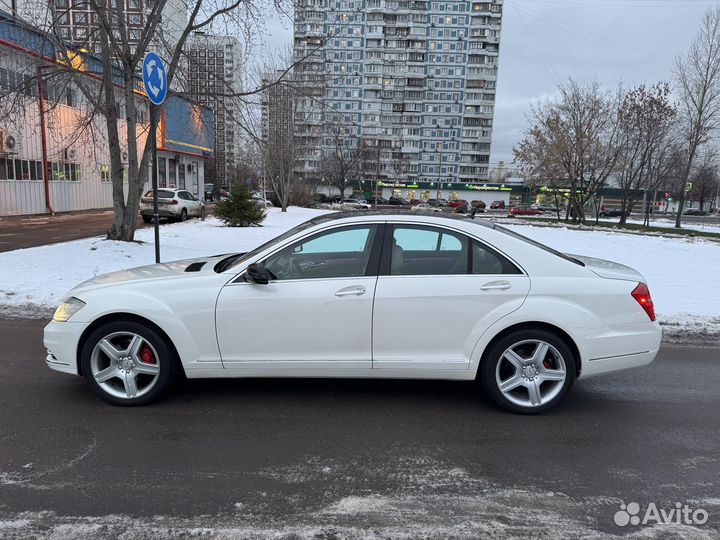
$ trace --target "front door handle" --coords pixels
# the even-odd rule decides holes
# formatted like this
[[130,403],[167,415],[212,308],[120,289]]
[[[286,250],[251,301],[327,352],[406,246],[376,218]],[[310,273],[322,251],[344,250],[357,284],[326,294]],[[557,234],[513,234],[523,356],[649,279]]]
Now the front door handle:
[[355,296],[360,296],[368,292],[364,286],[352,286],[350,287],[344,288],[336,292],[335,295],[336,297]]
[[511,288],[511,283],[507,281],[497,281],[493,282],[489,282],[479,288],[484,291],[493,290],[506,290]]

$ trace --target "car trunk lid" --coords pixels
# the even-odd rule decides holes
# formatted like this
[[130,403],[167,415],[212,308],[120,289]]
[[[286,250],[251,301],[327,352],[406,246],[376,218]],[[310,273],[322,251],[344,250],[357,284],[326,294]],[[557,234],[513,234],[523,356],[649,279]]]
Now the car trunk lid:
[[603,278],[642,282],[646,282],[643,276],[636,270],[628,266],[617,263],[612,261],[596,258],[571,254],[566,255],[581,262],[590,270],[597,275]]

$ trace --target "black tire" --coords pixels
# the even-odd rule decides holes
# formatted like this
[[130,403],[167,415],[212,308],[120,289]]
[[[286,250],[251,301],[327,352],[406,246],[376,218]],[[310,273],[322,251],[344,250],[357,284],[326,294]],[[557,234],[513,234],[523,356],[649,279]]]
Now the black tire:
[[188,217],[187,210],[183,208],[180,215],[180,221],[183,222],[187,221]]
[[153,216],[144,216],[143,214],[142,218],[143,222],[147,224],[152,223],[153,221]]
[[[499,407],[511,412],[530,415],[539,414],[551,409],[561,402],[574,383],[576,376],[576,357],[572,350],[564,340],[556,334],[542,329],[524,329],[510,333],[499,340],[488,350],[480,367],[478,373],[483,390]],[[502,371],[514,367],[507,360],[503,360],[503,364],[497,368],[504,354],[511,347],[518,346],[520,351],[525,347],[532,347],[532,343],[522,344],[534,341],[545,342],[551,346],[546,357],[546,367],[557,372],[559,367],[563,366],[565,373],[565,381],[545,381],[539,383],[541,395],[544,390],[552,390],[546,394],[549,398],[546,402],[542,398],[540,405],[525,405],[516,403],[512,399],[522,401],[524,391],[527,395],[528,402],[532,399],[529,391],[523,385],[510,392],[511,398],[500,390],[496,375],[502,375]],[[527,374],[518,370],[515,374],[527,377]],[[528,382],[528,378],[523,378],[523,382]],[[556,353],[561,356],[558,360]]]
[[[84,344],[81,353],[80,363],[82,372],[88,384],[96,394],[106,401],[114,405],[125,406],[138,406],[147,404],[159,398],[168,388],[179,372],[179,360],[171,347],[161,335],[151,328],[135,321],[114,321],[102,325],[92,332]],[[98,383],[93,373],[93,351],[100,340],[108,336],[123,333],[134,334],[141,337],[144,345],[149,344],[157,356],[155,363],[159,372],[155,375],[137,374],[135,379],[138,390],[143,387],[141,382],[148,382],[149,390],[136,397],[131,398],[114,395],[105,389],[109,387],[120,392],[127,388],[119,377],[114,377],[105,382],[105,387]],[[108,368],[112,363],[104,353],[96,361],[106,361]],[[124,339],[121,336],[113,339]],[[150,378],[154,381],[151,385]]]

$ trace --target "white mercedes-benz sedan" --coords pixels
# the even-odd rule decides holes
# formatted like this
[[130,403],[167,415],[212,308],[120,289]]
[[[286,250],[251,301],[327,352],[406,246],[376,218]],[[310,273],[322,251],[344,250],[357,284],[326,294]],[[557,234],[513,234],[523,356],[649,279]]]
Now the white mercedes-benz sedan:
[[518,413],[540,413],[560,402],[577,379],[645,365],[656,357],[662,337],[646,282],[637,271],[617,263],[558,252],[494,224],[464,217],[410,214],[371,214],[329,214],[310,220],[250,252],[141,267],[95,277],[70,291],[45,329],[46,362],[51,369],[84,376],[93,391],[115,405],[143,405],[158,397],[181,372],[189,378],[238,377],[337,377],[478,380],[487,394],[501,407]]

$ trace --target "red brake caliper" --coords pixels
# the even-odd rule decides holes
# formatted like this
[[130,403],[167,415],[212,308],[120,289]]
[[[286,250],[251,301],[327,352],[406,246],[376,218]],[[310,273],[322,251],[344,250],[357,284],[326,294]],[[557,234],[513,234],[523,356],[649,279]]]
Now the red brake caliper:
[[550,361],[551,360],[546,359],[543,361],[543,365],[545,369],[551,369],[552,365]]
[[140,349],[140,357],[143,363],[151,364],[155,364],[156,360],[152,351],[146,344]]

